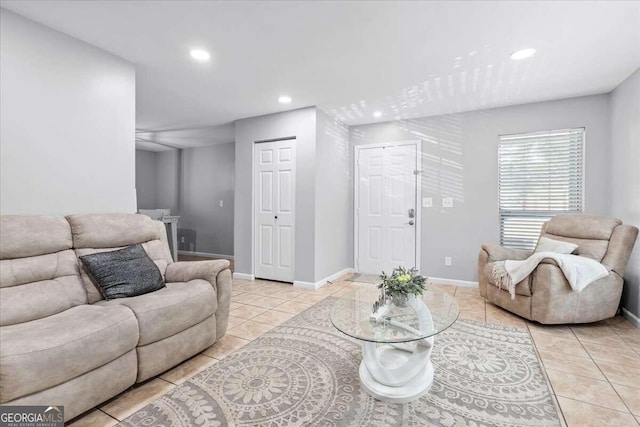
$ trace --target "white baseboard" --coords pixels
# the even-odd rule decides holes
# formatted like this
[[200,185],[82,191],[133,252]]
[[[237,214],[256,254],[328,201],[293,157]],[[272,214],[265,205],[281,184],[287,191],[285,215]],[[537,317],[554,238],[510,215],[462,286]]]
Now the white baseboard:
[[426,284],[439,284],[456,286],[472,288],[479,288],[478,282],[460,280],[454,279],[450,279],[433,277],[429,277]]
[[329,276],[319,281],[315,282],[294,281],[293,287],[297,288],[312,289],[317,289],[323,286],[328,282],[336,279],[343,275],[354,272],[354,268],[346,268]]
[[251,281],[255,280],[255,276],[252,274],[248,274],[236,272],[234,272],[233,275],[233,279],[242,280],[246,280]]
[[185,255],[202,256],[204,257],[219,258],[231,260],[235,259],[233,255],[219,254],[203,252],[193,251],[184,251],[180,250],[179,249],[178,254]]
[[637,328],[640,328],[640,318],[635,315],[631,312],[625,308],[622,308],[622,313],[625,318]]

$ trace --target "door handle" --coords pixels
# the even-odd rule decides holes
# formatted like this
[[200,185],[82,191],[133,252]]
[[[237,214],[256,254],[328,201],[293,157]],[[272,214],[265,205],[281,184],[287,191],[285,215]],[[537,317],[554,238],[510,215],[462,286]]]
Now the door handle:
[[408,224],[413,226],[415,224],[413,220],[410,220],[408,223]]
[[275,217],[274,215],[274,219],[277,220],[278,218],[277,214]]
[[408,217],[410,218],[414,218],[415,216],[415,209],[412,208],[408,210]]

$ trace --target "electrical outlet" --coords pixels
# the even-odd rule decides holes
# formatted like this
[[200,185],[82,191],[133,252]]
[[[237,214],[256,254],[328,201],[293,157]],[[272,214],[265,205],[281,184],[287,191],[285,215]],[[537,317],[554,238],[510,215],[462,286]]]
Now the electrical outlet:
[[430,197],[426,197],[422,199],[422,207],[427,208],[432,207],[433,205],[433,199]]
[[450,257],[445,257],[445,265],[447,266],[451,266],[452,264],[452,258]]
[[453,198],[449,197],[447,197],[442,199],[442,207],[446,208],[450,208],[453,207]]
[[185,243],[185,239],[183,235],[180,240],[181,240],[181,243]]
[[219,207],[223,207],[223,200],[220,200],[219,203]]

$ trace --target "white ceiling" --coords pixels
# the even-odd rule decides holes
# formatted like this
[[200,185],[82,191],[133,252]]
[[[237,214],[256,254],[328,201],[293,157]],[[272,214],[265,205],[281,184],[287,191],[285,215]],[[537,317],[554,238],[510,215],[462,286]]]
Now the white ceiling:
[[150,151],[168,151],[176,148],[195,147],[233,142],[235,139],[235,127],[233,122],[227,124],[211,126],[157,131],[151,131],[144,129],[136,129],[136,147],[142,149]]
[[[342,2],[87,1],[0,1],[1,6],[123,57],[136,65],[137,101],[137,127],[149,131],[140,137],[179,146],[188,146],[233,141],[233,120],[317,104],[350,125],[463,111],[609,92],[640,66],[640,2],[506,1],[432,2]],[[509,61],[508,54],[525,46],[539,49],[535,58],[518,62]],[[188,54],[191,47],[204,47],[212,53],[212,61],[205,64],[193,62]],[[280,94],[292,95],[293,103],[284,107],[276,101]],[[384,113],[378,120],[371,116],[375,109]]]

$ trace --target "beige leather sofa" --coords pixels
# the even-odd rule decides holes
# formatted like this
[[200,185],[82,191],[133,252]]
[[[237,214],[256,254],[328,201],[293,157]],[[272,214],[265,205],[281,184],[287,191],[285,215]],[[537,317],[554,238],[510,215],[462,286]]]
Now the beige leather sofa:
[[[164,225],[143,215],[129,214],[107,214],[103,215],[74,215],[67,217],[3,216],[0,220],[0,405],[65,405],[65,419],[70,419],[127,389],[135,383],[144,381],[170,368],[210,346],[226,332],[230,305],[231,277],[228,261],[172,262]],[[105,301],[79,261],[78,256],[117,249],[140,242],[164,275],[166,287],[155,292],[135,297]]]
[[574,254],[591,258],[601,263],[610,271],[609,275],[590,284],[580,292],[574,292],[555,261],[546,259],[525,279],[515,286],[516,299],[511,299],[509,292],[496,286],[491,274],[494,262],[504,260],[517,260],[529,258],[533,251],[506,248],[498,245],[483,245],[479,255],[478,268],[480,293],[485,299],[522,317],[545,324],[584,323],[592,322],[613,317],[617,312],[622,292],[624,272],[638,234],[638,228],[628,225],[623,225],[619,219],[590,215],[559,215],[542,225],[541,236],[557,240],[567,241],[579,245]]

